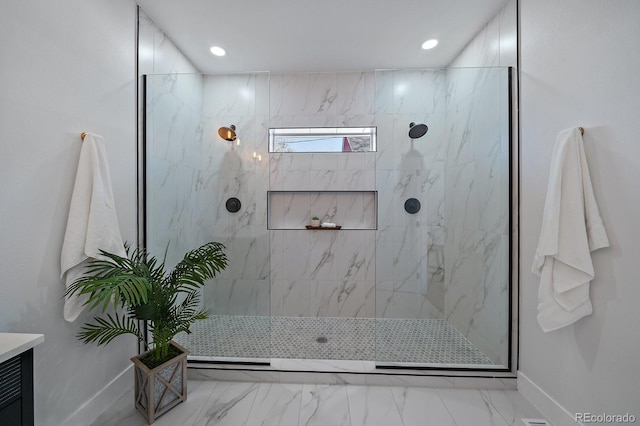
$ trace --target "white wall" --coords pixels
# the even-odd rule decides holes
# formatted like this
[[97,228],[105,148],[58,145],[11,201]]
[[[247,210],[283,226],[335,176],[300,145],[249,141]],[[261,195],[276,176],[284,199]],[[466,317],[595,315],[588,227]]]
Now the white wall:
[[[133,1],[94,1],[68,0],[57,2],[38,0],[23,2],[1,0],[0,5],[0,50],[2,58],[0,68],[0,236],[0,268],[2,275],[0,282],[0,332],[44,333],[46,341],[35,349],[35,391],[36,424],[58,426],[87,402],[95,410],[102,410],[118,396],[107,392],[93,400],[94,396],[130,366],[129,357],[135,354],[135,341],[125,339],[116,342],[106,350],[81,343],[74,337],[83,318],[72,324],[66,323],[62,316],[64,286],[60,279],[60,253],[81,144],[80,133],[87,130],[105,136],[107,154],[109,158],[116,205],[123,238],[134,242],[136,235],[135,23],[136,9]],[[132,377],[125,377],[129,385]]]
[[[532,382],[562,405],[570,413],[586,411],[594,413],[633,413],[640,418],[640,333],[640,285],[638,278],[638,262],[640,258],[640,201],[638,187],[640,180],[640,130],[637,125],[640,114],[640,3],[636,0],[562,0],[521,0],[521,171],[521,284],[520,371]],[[551,154],[558,130],[582,125],[585,129],[584,143],[595,193],[612,247],[593,252],[596,277],[591,286],[593,314],[564,329],[544,334],[536,322],[538,280],[530,271],[540,228]]]

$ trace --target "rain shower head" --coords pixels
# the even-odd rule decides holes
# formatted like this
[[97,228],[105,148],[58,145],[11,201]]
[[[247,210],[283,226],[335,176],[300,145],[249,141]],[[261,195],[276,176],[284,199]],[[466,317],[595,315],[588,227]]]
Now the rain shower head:
[[408,134],[411,139],[416,139],[421,137],[425,135],[426,134],[428,130],[428,126],[425,124],[417,124],[413,122],[409,125],[410,129]]
[[228,126],[230,127],[220,127],[218,131],[218,135],[223,139],[231,142],[236,140],[237,136],[235,131],[237,126],[233,125]]

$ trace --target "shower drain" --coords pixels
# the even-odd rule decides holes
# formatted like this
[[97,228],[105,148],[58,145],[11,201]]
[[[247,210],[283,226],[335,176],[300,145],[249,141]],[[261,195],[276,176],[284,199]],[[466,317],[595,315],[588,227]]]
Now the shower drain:
[[316,339],[317,344],[318,343],[327,343],[328,339],[326,337],[322,336],[318,337]]

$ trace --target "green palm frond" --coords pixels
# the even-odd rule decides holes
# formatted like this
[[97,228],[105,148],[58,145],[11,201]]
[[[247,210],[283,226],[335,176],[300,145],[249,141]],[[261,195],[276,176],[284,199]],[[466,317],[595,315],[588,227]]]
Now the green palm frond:
[[77,334],[78,339],[86,343],[96,342],[99,345],[109,344],[115,337],[126,334],[133,334],[140,340],[144,340],[142,335],[139,330],[135,319],[125,316],[120,316],[117,312],[113,315],[107,314],[107,319],[98,317],[94,318],[97,324],[86,324],[80,328],[82,331]]
[[[197,320],[207,318],[208,314],[200,307],[199,288],[225,268],[228,263],[222,243],[210,242],[186,254],[183,260],[167,275],[164,262],[159,262],[142,248],[131,250],[130,246],[125,245],[127,258],[101,250],[102,259],[90,261],[84,275],[70,286],[65,293],[65,297],[76,295],[88,296],[85,304],[91,309],[101,308],[103,314],[112,305],[116,313],[94,318],[95,322],[83,326],[77,337],[85,343],[107,344],[119,335],[133,334],[151,350],[153,359],[160,360],[167,356],[170,343],[176,334],[183,332],[189,333],[191,325]],[[145,334],[140,326],[142,320],[152,336],[152,344],[145,339]]]
[[178,263],[167,279],[168,284],[181,289],[187,287],[195,288],[204,285],[205,281],[214,277],[227,266],[228,262],[226,255],[224,252],[225,247],[222,243],[214,242],[210,242],[196,249],[186,253],[182,261]]

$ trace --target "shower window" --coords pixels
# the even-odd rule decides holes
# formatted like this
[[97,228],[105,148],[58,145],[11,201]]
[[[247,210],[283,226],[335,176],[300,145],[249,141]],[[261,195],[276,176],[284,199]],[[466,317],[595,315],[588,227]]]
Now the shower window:
[[336,128],[273,128],[269,129],[269,152],[304,152],[308,153],[323,152],[371,152],[376,151],[376,127],[340,127]]

